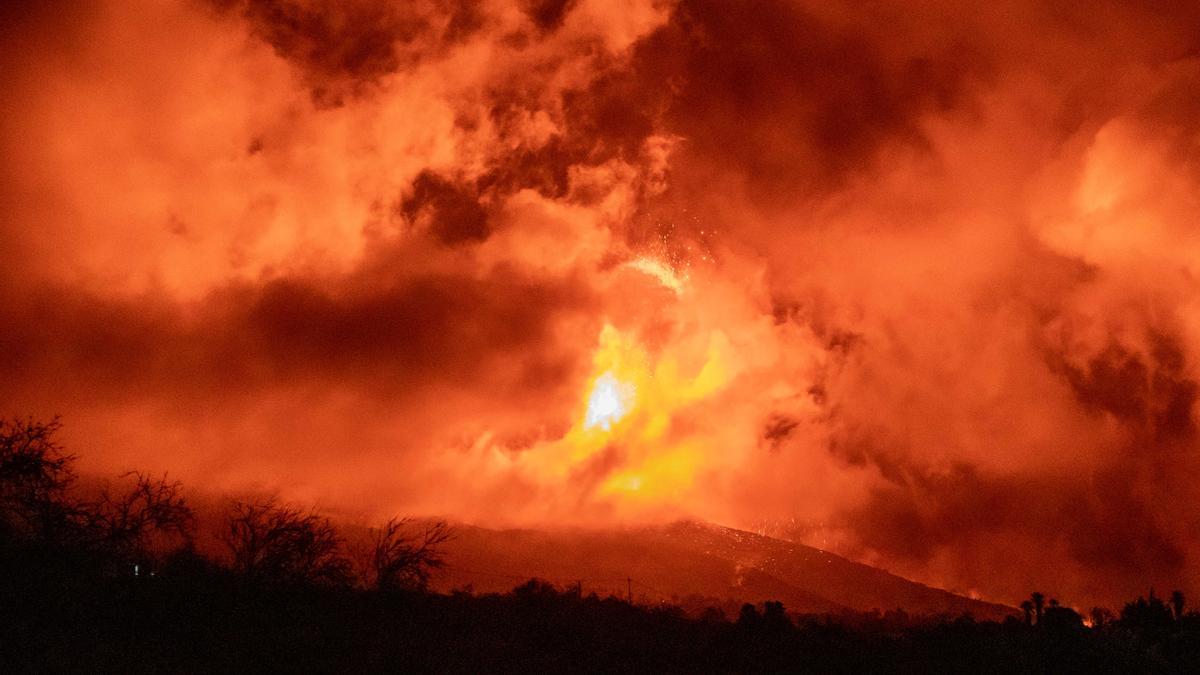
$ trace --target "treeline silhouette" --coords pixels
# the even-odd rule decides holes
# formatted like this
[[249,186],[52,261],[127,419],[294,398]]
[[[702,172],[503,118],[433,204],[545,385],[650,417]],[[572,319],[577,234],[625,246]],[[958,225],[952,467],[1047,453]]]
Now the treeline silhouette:
[[980,670],[992,672],[1200,672],[1200,617],[1177,590],[1164,601],[1152,592],[1125,605],[1118,614],[1098,607],[1086,617],[1037,592],[1004,622],[976,621],[969,616],[913,617],[901,611],[808,615],[792,615],[779,601],[743,605],[734,617],[715,605],[689,613],[668,603],[646,606],[533,579],[507,593],[478,595],[465,588],[441,595],[427,590],[430,575],[445,564],[441,548],[454,534],[446,524],[393,519],[354,540],[322,515],[267,497],[232,500],[217,522],[211,551],[196,546],[200,525],[178,482],[134,472],[91,492],[79,488],[72,458],[53,439],[59,423],[0,419],[0,661],[5,672],[283,671],[520,672],[594,671],[617,672],[928,672]]

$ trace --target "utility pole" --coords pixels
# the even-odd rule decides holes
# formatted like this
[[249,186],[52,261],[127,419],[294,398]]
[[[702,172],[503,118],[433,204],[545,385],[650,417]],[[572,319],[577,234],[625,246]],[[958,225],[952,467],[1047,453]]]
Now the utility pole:
[[631,577],[627,577],[627,595],[629,604],[632,605],[632,582]]

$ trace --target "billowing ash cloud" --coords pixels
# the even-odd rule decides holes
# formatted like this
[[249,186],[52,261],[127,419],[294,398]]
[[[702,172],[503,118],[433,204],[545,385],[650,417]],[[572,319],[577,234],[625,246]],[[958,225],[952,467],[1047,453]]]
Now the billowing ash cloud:
[[601,524],[689,516],[754,527],[842,552],[928,582],[1012,602],[1036,586],[1076,603],[1111,602],[1152,585],[1200,592],[1196,406],[1200,345],[1196,223],[1200,210],[1200,12],[1193,4],[1104,2],[1081,10],[1023,1],[989,9],[966,3],[751,1],[188,0],[172,3],[20,3],[4,10],[0,284],[0,403],[7,413],[65,416],[68,443],[91,470],[166,469],[207,490],[275,489],[357,517],[404,511],[495,522]]

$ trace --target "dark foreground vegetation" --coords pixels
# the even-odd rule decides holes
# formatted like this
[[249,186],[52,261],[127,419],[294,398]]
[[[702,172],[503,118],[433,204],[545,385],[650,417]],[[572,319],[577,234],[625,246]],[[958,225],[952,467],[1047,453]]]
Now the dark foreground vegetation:
[[196,520],[178,484],[133,473],[85,498],[75,487],[70,458],[53,443],[54,423],[0,422],[0,661],[5,672],[249,672],[272,671],[363,672],[715,672],[799,671],[810,672],[1200,672],[1200,614],[1186,611],[1183,594],[1136,599],[1116,614],[1099,609],[1090,612],[1088,627],[1077,612],[1035,593],[1021,613],[1001,623],[975,621],[968,617],[913,618],[901,613],[795,617],[776,601],[746,607],[734,618],[714,609],[691,618],[673,606],[638,606],[532,580],[503,595],[436,594],[425,591],[426,580],[442,563],[437,547],[452,533],[441,523],[420,526],[396,519],[350,542],[325,517],[267,499],[231,501],[213,537],[220,545],[202,552],[196,544]]

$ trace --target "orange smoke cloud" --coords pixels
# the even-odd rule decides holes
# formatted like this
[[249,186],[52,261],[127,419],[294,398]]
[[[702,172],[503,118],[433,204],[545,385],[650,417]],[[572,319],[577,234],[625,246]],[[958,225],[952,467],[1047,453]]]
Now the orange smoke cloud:
[[1200,212],[1196,139],[1200,123],[1200,16],[1192,4],[1107,2],[1081,11],[1021,1],[990,9],[952,2],[875,4],[688,0],[455,1],[183,0],[176,2],[17,3],[5,11],[0,218],[0,400],[11,413],[65,416],[68,443],[91,470],[165,469],[206,490],[276,489],[348,514],[438,513],[474,521],[593,524],[694,517],[761,529],[848,554],[928,582],[1011,602],[1036,586],[1082,602],[1110,602],[1156,585],[1200,592],[1196,411],[1200,330],[1194,223]]

